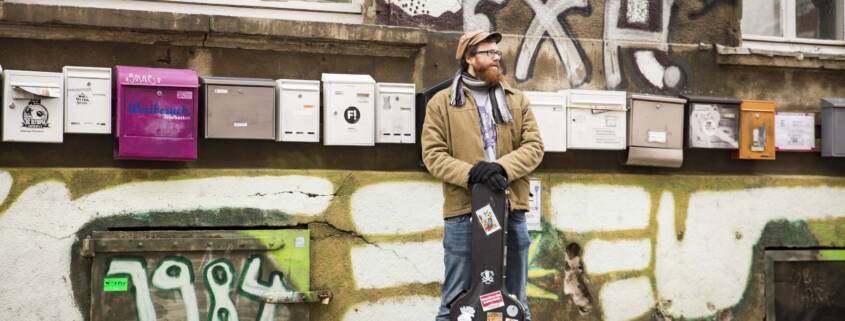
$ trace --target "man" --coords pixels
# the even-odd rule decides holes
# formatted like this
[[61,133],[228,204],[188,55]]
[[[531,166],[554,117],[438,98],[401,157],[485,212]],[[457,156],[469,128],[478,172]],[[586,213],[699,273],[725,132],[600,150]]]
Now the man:
[[436,320],[440,321],[449,320],[449,303],[471,284],[470,265],[471,241],[471,185],[485,184],[495,191],[506,191],[512,208],[508,220],[506,287],[509,292],[517,297],[526,307],[526,320],[530,320],[525,289],[527,278],[527,254],[530,243],[525,220],[525,213],[528,208],[529,183],[525,177],[539,165],[543,156],[543,146],[535,119],[527,100],[521,92],[512,88],[504,81],[500,69],[502,54],[497,44],[503,37],[497,32],[476,31],[466,33],[460,38],[455,55],[461,66],[450,87],[438,93],[429,101],[421,135],[423,161],[432,175],[443,181],[445,230],[443,243],[444,247],[445,279],[443,284],[441,302]]

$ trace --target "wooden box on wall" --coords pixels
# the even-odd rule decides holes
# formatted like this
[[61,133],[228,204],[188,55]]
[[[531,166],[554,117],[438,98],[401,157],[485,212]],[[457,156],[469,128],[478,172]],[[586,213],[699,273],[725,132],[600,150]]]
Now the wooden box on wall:
[[741,106],[740,135],[739,150],[733,152],[733,158],[759,160],[774,160],[776,154],[775,145],[774,121],[776,105],[774,101],[743,100]]

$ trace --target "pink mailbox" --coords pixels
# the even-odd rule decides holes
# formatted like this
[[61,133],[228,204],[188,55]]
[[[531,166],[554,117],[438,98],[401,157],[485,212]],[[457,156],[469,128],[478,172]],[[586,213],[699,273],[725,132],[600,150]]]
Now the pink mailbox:
[[197,156],[198,110],[198,90],[199,84],[197,74],[194,70],[115,66],[116,91],[116,158],[121,159],[180,160],[195,160]]

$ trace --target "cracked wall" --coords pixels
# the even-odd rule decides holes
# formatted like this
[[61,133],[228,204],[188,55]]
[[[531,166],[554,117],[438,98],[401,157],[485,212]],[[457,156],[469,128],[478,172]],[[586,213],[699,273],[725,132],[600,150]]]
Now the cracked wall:
[[[41,319],[86,320],[90,305],[90,281],[83,276],[92,263],[79,255],[80,240],[94,231],[112,229],[309,228],[311,236],[311,289],[330,289],[335,296],[331,304],[309,306],[311,320],[364,320],[375,315],[379,319],[430,320],[436,308],[442,276],[441,186],[426,173],[414,172],[232,170],[11,169],[0,174],[0,252],[5,253],[0,265],[0,319],[36,320]],[[529,280],[530,305],[537,318],[621,321],[650,320],[656,316],[674,319],[712,318],[746,320],[763,318],[763,252],[766,247],[839,247],[845,245],[845,210],[838,201],[845,195],[845,180],[819,177],[705,176],[669,176],[536,173],[543,185],[542,230],[532,232]],[[51,309],[43,309],[40,302],[51,302]],[[198,317],[205,318],[206,310],[200,307]],[[165,315],[185,315],[180,310]],[[287,315],[279,310],[277,320]]]

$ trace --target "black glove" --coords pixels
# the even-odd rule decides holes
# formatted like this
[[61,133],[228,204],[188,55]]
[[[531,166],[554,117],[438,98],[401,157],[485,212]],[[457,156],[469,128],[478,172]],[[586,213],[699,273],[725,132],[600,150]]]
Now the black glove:
[[493,162],[479,161],[470,169],[469,174],[469,184],[479,183],[483,183],[488,180],[490,176],[497,173],[503,176],[506,176],[505,172],[503,167],[497,163]]
[[507,178],[503,175],[498,173],[494,173],[484,182],[492,191],[497,192],[502,192],[508,187],[508,182]]

